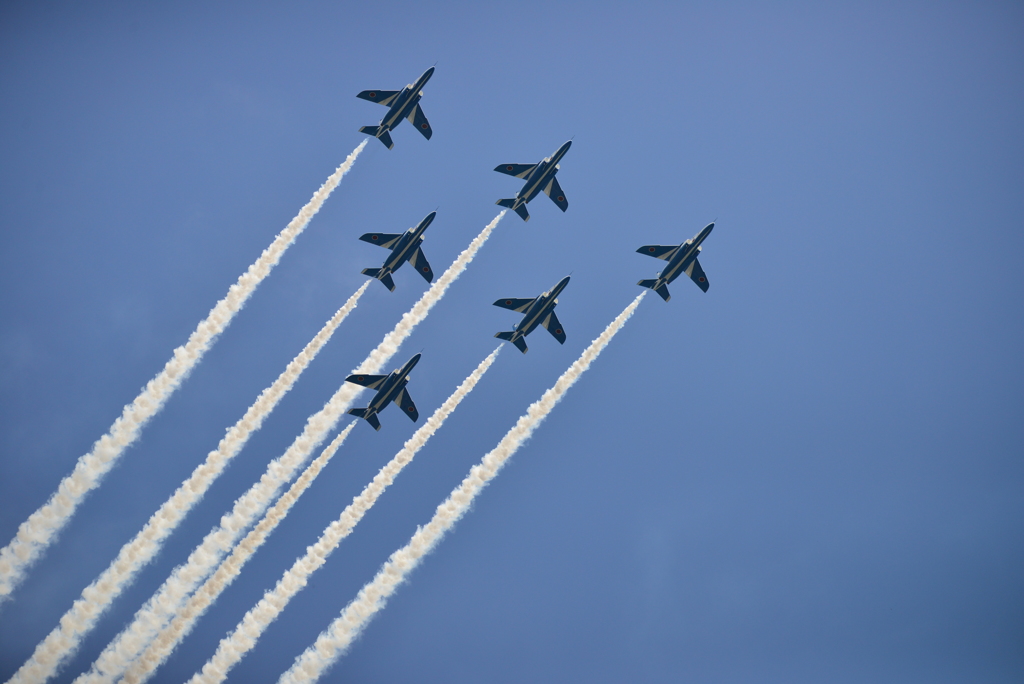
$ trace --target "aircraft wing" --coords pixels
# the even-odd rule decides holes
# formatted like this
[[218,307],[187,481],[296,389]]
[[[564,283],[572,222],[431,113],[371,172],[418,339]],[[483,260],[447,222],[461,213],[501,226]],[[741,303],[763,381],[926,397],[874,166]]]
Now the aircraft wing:
[[503,308],[522,313],[526,311],[528,307],[536,301],[536,298],[532,299],[518,299],[511,298],[507,299],[500,299],[494,302],[493,305]]
[[647,245],[638,249],[637,252],[663,260],[669,260],[675,253],[680,246]]
[[403,234],[370,233],[366,233],[358,239],[386,248],[393,249]]
[[509,175],[519,178],[525,178],[536,168],[537,164],[502,164],[497,166],[494,170]]
[[361,91],[357,96],[358,98],[384,105],[390,105],[395,98],[401,91],[369,90]]
[[693,280],[702,291],[707,292],[709,288],[709,284],[706,275],[701,266],[695,257],[686,271],[687,275]]
[[555,177],[552,177],[550,181],[544,189],[545,192],[560,209],[564,212],[568,209],[568,204],[564,193]]
[[422,251],[422,247],[418,247],[408,261],[422,277],[429,283],[431,283],[433,278],[433,272]]
[[410,113],[407,118],[424,137],[429,140],[432,135],[432,129],[419,104],[416,104]]
[[565,344],[566,336],[562,327],[554,311],[552,311],[543,319],[542,324],[555,338],[560,344]]
[[415,422],[418,418],[418,411],[406,388],[403,388],[394,400],[398,404],[402,411]]
[[383,382],[387,379],[387,375],[352,374],[346,378],[346,382],[351,382],[370,389],[378,389]]

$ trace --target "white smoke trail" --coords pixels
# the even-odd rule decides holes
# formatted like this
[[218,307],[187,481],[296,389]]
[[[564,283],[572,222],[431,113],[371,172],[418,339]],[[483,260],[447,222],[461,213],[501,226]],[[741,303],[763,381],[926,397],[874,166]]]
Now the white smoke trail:
[[269,387],[264,390],[237,423],[229,429],[218,445],[158,510],[135,537],[124,545],[111,565],[83,591],[82,595],[62,618],[59,624],[36,648],[32,656],[18,671],[10,681],[15,684],[44,681],[51,677],[74,652],[112,602],[134,579],[136,575],[161,549],[163,543],[224,470],[299,378],[321,349],[331,338],[338,326],[356,306],[371,281],[367,280],[341,307]]
[[466,513],[475,497],[498,473],[504,464],[528,438],[568,390],[588,368],[635,311],[646,292],[643,292],[598,336],[576,361],[538,401],[534,403],[492,451],[485,455],[481,463],[473,467],[464,480],[437,509],[431,521],[417,530],[407,545],[393,553],[372,581],[363,587],[355,598],[334,621],[279,679],[279,683],[296,684],[316,681],[344,652],[363,628],[426,554],[432,550],[450,528]]
[[[215,654],[191,680],[190,684],[222,682],[231,668],[251,649],[262,634],[284,609],[292,597],[306,586],[309,576],[326,562],[327,558],[348,535],[403,469],[443,424],[447,418],[476,385],[495,360],[500,350],[500,346],[486,357],[452,394],[414,434],[332,524],[322,534],[316,544],[307,548],[306,554],[298,559],[276,584],[245,616],[232,632],[221,641]],[[150,645],[150,650],[126,673],[126,682],[142,682],[171,652],[177,641],[189,631],[197,618],[223,588],[213,586],[208,597],[201,596],[212,582],[208,581],[162,635]],[[149,668],[145,675],[132,678],[137,666]],[[177,626],[177,633],[167,634]]]
[[[237,577],[243,566],[284,518],[298,499],[305,491],[345,440],[356,424],[352,422],[342,430],[321,454],[305,470],[286,492],[271,508],[263,519],[250,531],[229,556],[190,600],[167,629],[153,641],[143,655],[132,664],[124,676],[123,682],[136,683],[147,680],[155,668],[170,652],[179,639],[190,631],[196,620],[205,611],[193,612],[196,604],[204,604],[204,608]],[[169,639],[172,632],[177,635],[165,650],[161,648],[161,643]],[[157,651],[164,651],[163,657],[154,658]],[[182,617],[189,614],[195,616],[190,620]]]
[[[262,477],[248,492],[236,501],[233,509],[190,555],[186,563],[176,568],[153,597],[137,612],[131,624],[106,647],[89,671],[75,680],[77,684],[93,684],[112,681],[123,674],[128,666],[175,615],[183,602],[216,567],[246,529],[261,515],[283,486],[304,463],[349,407],[363,387],[345,382],[319,412],[308,419],[303,431],[281,457],[271,463]],[[481,232],[413,306],[353,373],[377,374],[385,364],[471,262],[506,212],[502,210]]]
[[114,465],[127,447],[135,441],[143,426],[158,412],[263,280],[310,221],[353,164],[368,141],[364,140],[335,171],[272,243],[238,280],[198,326],[184,345],[177,348],[160,373],[150,380],[140,394],[127,406],[108,432],[95,443],[90,452],[79,458],[73,473],[62,480],[58,489],[45,504],[20,525],[16,537],[0,551],[0,603],[7,599],[22,579],[28,567],[35,562],[73,515],[78,505]]

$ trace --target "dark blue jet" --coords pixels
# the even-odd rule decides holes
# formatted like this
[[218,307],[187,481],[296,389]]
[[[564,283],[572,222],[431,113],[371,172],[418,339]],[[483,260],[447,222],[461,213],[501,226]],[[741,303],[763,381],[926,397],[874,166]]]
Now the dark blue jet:
[[554,312],[554,308],[558,302],[557,297],[568,284],[570,277],[566,276],[549,291],[534,299],[500,299],[494,302],[495,306],[501,307],[525,314],[523,320],[510,332],[498,332],[495,337],[513,343],[522,353],[526,353],[528,349],[524,338],[540,325],[544,326],[560,344],[564,344],[566,337],[563,329]]
[[693,238],[678,246],[647,245],[640,248],[636,252],[668,261],[667,267],[659,273],[656,279],[638,281],[638,285],[655,290],[667,303],[671,297],[666,284],[673,282],[682,272],[690,277],[702,291],[707,292],[709,285],[706,275],[697,258],[702,249],[701,244],[711,232],[715,225],[712,221]]
[[571,140],[563,144],[552,156],[534,164],[501,164],[493,170],[523,179],[527,182],[514,198],[497,200],[496,204],[512,209],[526,222],[530,217],[526,205],[543,190],[564,213],[568,207],[568,202],[555,176],[560,168],[558,163],[571,147]]
[[432,282],[433,272],[422,251],[421,246],[424,232],[436,215],[436,211],[430,213],[415,227],[402,234],[366,233],[358,239],[392,250],[391,254],[385,261],[381,268],[368,268],[361,270],[364,274],[380,280],[390,291],[394,291],[395,285],[391,276],[396,271],[407,261],[428,283]]
[[406,117],[428,141],[432,135],[432,130],[428,121],[418,103],[423,95],[422,89],[434,72],[435,67],[430,67],[417,80],[400,91],[368,90],[360,92],[356,97],[390,107],[389,111],[377,126],[363,126],[359,131],[377,138],[390,149],[394,146],[390,133]]
[[379,375],[355,374],[347,377],[345,382],[351,382],[378,391],[367,408],[352,408],[347,413],[366,419],[376,430],[380,431],[381,425],[376,415],[392,401],[398,404],[402,411],[411,418],[414,422],[418,420],[418,412],[406,388],[409,373],[420,359],[421,353],[414,356],[401,368],[387,375]]

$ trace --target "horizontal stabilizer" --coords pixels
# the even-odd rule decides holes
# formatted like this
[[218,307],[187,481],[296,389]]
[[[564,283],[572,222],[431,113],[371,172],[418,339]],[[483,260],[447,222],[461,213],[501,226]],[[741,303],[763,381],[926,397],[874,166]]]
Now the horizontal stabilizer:
[[671,296],[666,285],[657,286],[658,280],[650,279],[652,280],[642,280],[638,282],[640,286],[655,290],[666,302],[670,300]]
[[368,408],[353,408],[348,411],[349,414],[365,419],[374,429],[378,431],[381,429],[381,425],[375,411],[374,413],[370,413]]
[[361,132],[380,139],[383,144],[390,149],[392,149],[394,145],[389,133],[387,130],[383,130],[381,126],[363,126],[358,130]]
[[528,348],[523,337],[517,337],[513,340],[514,332],[500,332],[495,334],[495,337],[506,341],[510,341],[523,353],[527,353]]
[[377,279],[385,285],[389,290],[393,292],[395,288],[394,282],[390,274],[380,275],[383,269],[377,268],[367,268],[362,270],[362,273],[369,276]]
[[525,203],[517,207],[515,206],[517,199],[513,198],[511,199],[500,199],[495,203],[498,205],[507,208],[511,208],[515,207],[514,210],[524,221],[528,221],[530,217]]

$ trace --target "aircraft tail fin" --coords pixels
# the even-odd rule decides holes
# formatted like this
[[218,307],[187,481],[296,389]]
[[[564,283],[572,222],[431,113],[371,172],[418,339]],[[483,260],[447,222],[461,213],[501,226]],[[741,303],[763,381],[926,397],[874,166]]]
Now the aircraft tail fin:
[[380,275],[383,269],[377,268],[367,268],[362,270],[362,273],[379,280],[391,291],[393,292],[395,288],[394,282],[390,274]]
[[530,217],[526,206],[527,205],[523,204],[515,209],[515,212],[525,221],[529,221]]
[[511,341],[524,355],[528,350],[528,348],[523,337],[514,338],[515,332],[500,332],[495,334],[496,337],[505,341]]
[[666,285],[662,284],[658,287],[658,280],[654,279],[642,280],[638,282],[640,286],[655,290],[666,302],[670,300],[671,296]]
[[381,131],[381,126],[364,126],[359,129],[360,132],[370,135],[379,139],[388,149],[392,149],[394,145],[389,133],[387,130]]
[[515,203],[515,199],[514,198],[510,199],[499,199],[496,203],[497,205],[508,208],[512,208]]
[[381,425],[376,413],[370,413],[368,408],[353,408],[348,411],[349,414],[365,419],[374,429],[378,431],[381,429]]

